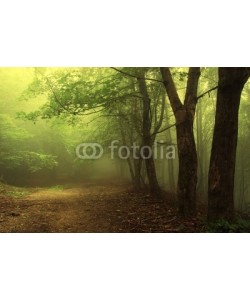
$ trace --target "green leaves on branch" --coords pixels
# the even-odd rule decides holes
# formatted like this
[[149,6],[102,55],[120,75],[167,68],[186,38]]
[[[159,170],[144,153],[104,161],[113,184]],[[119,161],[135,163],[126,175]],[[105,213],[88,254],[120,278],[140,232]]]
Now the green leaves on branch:
[[54,156],[50,155],[33,152],[27,151],[18,151],[14,153],[5,152],[2,152],[1,155],[0,165],[4,165],[6,169],[13,170],[17,168],[17,167],[21,167],[32,173],[45,169],[52,169],[57,166],[56,158]]
[[50,169],[54,168],[57,164],[56,159],[54,156],[42,153],[29,151],[27,149],[30,139],[32,139],[33,135],[24,129],[19,127],[9,116],[0,113],[0,124],[1,128],[0,137],[0,168],[7,170],[14,170],[19,167],[23,167],[25,169],[30,172],[35,172],[44,169]]
[[51,118],[54,116],[58,116],[81,115],[91,110],[99,110],[109,102],[112,93],[115,91],[117,82],[111,74],[111,70],[106,69],[104,77],[100,78],[100,74],[104,73],[104,69],[100,68],[79,68],[75,69],[69,68],[64,69],[59,69],[41,72],[37,68],[36,77],[27,90],[23,94],[22,99],[35,99],[38,95],[42,95],[46,96],[47,102],[40,107],[39,111],[25,114],[25,113],[19,114],[19,117],[25,118],[34,121],[38,118]]

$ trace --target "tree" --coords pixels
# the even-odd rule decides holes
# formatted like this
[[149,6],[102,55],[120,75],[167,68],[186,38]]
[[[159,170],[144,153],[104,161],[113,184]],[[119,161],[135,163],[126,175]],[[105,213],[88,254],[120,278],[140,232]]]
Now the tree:
[[249,132],[250,124],[250,82],[248,81],[245,85],[241,96],[241,100],[239,114],[239,127],[238,134],[237,153],[235,174],[234,195],[234,199],[235,209],[242,211],[249,211],[250,206],[249,201],[249,187],[248,182],[250,182],[250,169],[249,152],[250,130]]
[[179,168],[177,190],[177,196],[179,208],[179,212],[183,215],[193,215],[196,211],[196,196],[197,174],[197,155],[193,127],[196,106],[198,98],[197,95],[198,84],[200,76],[200,68],[198,67],[189,68],[187,84],[184,103],[182,103],[178,94],[170,69],[166,67],[162,67],[160,68],[163,80],[170,102],[175,118],[176,124],[177,142],[179,161]]
[[[148,93],[145,77],[145,73],[143,70],[138,78],[138,82],[139,90],[142,96],[143,107],[142,128],[142,144],[144,150],[143,153],[147,174],[149,184],[150,192],[154,195],[160,196],[161,190],[158,183],[155,166],[154,159],[152,153],[153,139],[154,139],[151,133],[151,122],[152,124],[151,115],[151,100]],[[161,126],[162,120],[159,126]],[[164,112],[164,107],[163,110]]]
[[1,129],[0,136],[0,177],[4,179],[7,182],[16,184],[20,184],[28,181],[31,177],[40,172],[48,172],[57,166],[57,161],[55,156],[47,153],[42,148],[36,149],[35,145],[29,142],[34,136],[24,128],[20,128],[8,115],[0,114],[0,125]]
[[212,146],[209,171],[208,194],[208,220],[211,221],[224,218],[230,220],[234,219],[234,179],[238,133],[238,114],[242,90],[249,77],[249,68],[229,68],[221,67],[218,72],[219,76],[216,112],[215,123]]
[[[159,75],[158,68],[108,68],[104,69],[86,68],[71,68],[54,71],[37,69],[36,78],[26,92],[27,97],[41,94],[45,94],[47,101],[39,110],[24,115],[25,118],[32,120],[39,118],[49,119],[55,117],[63,118],[78,122],[79,117],[95,114],[95,118],[103,117],[110,124],[116,124],[115,127],[119,135],[119,139],[127,146],[131,146],[136,142],[139,147],[137,150],[137,158],[130,158],[126,159],[132,180],[135,186],[140,188],[142,181],[142,173],[144,166],[147,173],[147,179],[151,192],[158,195],[160,192],[153,155],[149,155],[148,149],[152,147],[159,131],[162,132],[161,127],[163,122],[165,109],[165,99],[166,91],[162,97],[163,88],[162,81],[158,79]],[[141,155],[141,147],[143,151],[143,155]]]

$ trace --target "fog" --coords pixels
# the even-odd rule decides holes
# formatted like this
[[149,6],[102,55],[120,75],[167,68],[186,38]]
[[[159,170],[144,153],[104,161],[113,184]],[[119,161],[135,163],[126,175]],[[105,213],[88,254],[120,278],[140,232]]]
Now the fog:
[[[124,186],[150,194],[157,181],[160,190],[171,195],[173,201],[177,201],[176,194],[179,172],[179,155],[175,118],[168,95],[162,83],[158,68],[123,68],[123,71],[115,68],[0,68],[0,179],[2,185],[28,188],[62,186],[80,186],[85,184],[109,186]],[[197,204],[207,205],[208,175],[216,109],[216,103],[218,75],[218,68],[201,68],[197,94],[202,96],[197,101],[193,127],[198,162],[196,192]],[[250,191],[248,187],[250,179],[249,140],[250,130],[250,86],[248,80],[242,92],[239,115],[237,156],[235,170],[234,202],[236,211],[248,213],[250,209]],[[188,68],[170,68],[180,99],[184,100],[187,84]],[[147,141],[147,123],[151,139],[153,162],[147,165],[149,152]],[[142,99],[150,99],[148,110],[148,121],[146,117],[146,106]],[[144,74],[147,81],[139,82]],[[156,191],[155,197],[162,198]]]

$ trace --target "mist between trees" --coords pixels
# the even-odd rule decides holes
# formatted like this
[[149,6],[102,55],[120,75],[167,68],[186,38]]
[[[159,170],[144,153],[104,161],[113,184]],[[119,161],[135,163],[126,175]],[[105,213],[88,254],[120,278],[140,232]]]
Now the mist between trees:
[[[180,213],[185,216],[195,215],[198,202],[208,203],[208,219],[213,220],[223,218],[232,220],[236,210],[247,212],[250,210],[250,161],[249,157],[250,123],[250,101],[249,68],[208,68],[204,67],[176,68],[161,67],[127,68],[0,68],[0,154],[0,176],[2,181],[8,184],[22,186],[42,186],[104,178],[111,181],[115,178],[125,182],[130,182],[136,190],[148,189],[153,196],[162,197],[162,189],[175,193]],[[82,159],[76,152],[77,146],[87,144],[96,143],[102,146],[105,151],[98,159]],[[160,146],[177,154],[170,157],[156,158]],[[129,149],[133,149],[133,155],[127,155]],[[110,149],[111,144],[117,147]]]

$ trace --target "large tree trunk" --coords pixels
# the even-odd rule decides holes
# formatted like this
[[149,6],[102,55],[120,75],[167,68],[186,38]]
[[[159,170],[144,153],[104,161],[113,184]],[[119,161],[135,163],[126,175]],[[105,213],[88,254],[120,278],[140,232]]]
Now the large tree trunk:
[[238,113],[241,95],[243,88],[249,76],[246,68],[219,68],[219,81],[217,99],[216,113],[213,139],[210,162],[208,186],[208,220],[212,221],[224,218],[230,220],[234,219],[234,199],[233,195],[234,191],[234,179],[237,143],[238,131]]
[[183,121],[176,125],[177,135],[177,142],[179,161],[179,170],[177,192],[177,197],[179,206],[179,210],[181,214],[186,216],[195,214],[196,210],[196,196],[197,174],[197,157],[196,148],[193,130],[193,117],[188,110],[185,114],[185,118]]
[[188,78],[184,104],[182,104],[178,94],[169,68],[162,67],[161,70],[163,80],[170,102],[173,111],[175,116],[177,135],[177,142],[179,161],[178,186],[177,187],[177,196],[180,213],[185,216],[190,216],[195,214],[196,210],[196,196],[197,174],[197,156],[194,135],[193,128],[194,118],[197,101],[197,93],[200,74],[200,67],[189,68]]

